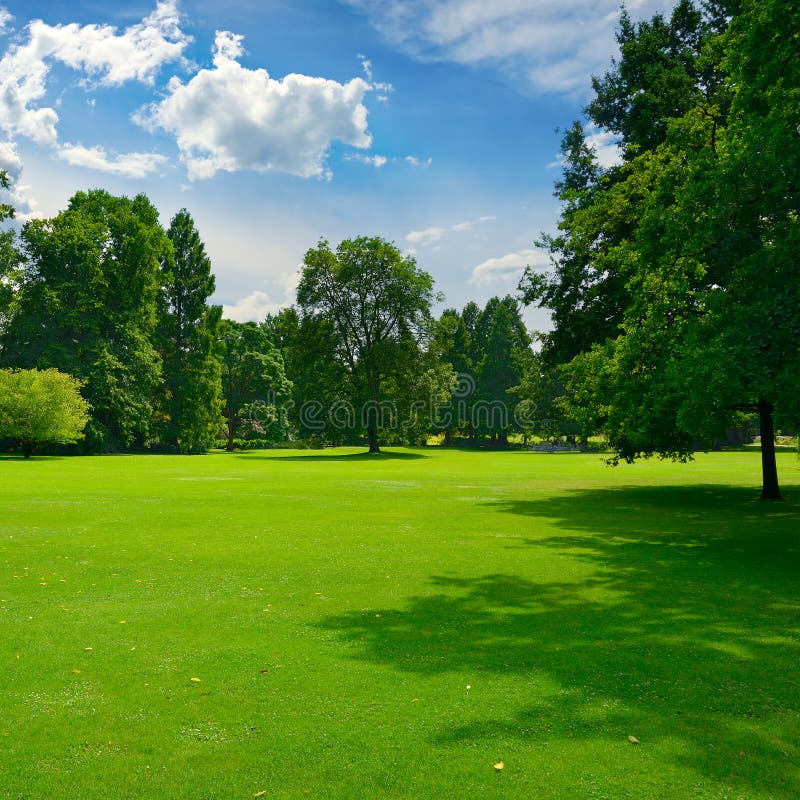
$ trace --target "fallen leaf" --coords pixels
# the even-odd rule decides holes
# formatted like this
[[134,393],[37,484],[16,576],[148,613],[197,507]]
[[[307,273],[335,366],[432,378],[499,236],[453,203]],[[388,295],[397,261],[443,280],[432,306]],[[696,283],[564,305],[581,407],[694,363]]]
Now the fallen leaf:
[[259,674],[264,674],[269,672],[269,670],[267,669],[261,669],[260,671],[259,669]]
[[638,745],[640,743],[637,737],[636,737],[632,735],[627,736],[628,740],[630,743]]
[[80,670],[78,669],[73,669],[72,672],[74,674],[79,674],[80,672]]
[[121,620],[119,624],[123,624],[122,625],[126,624],[126,621],[125,620]]
[[494,769],[499,772],[503,770],[504,768],[504,762],[500,761],[494,764]]
[[90,647],[86,647],[83,649],[87,652],[93,651],[93,647],[89,646]]
[[189,679],[192,682],[199,682],[202,680],[197,677],[193,677]]
[[262,790],[262,791],[257,792],[252,796],[255,798],[261,797],[265,795],[266,794],[266,790]]

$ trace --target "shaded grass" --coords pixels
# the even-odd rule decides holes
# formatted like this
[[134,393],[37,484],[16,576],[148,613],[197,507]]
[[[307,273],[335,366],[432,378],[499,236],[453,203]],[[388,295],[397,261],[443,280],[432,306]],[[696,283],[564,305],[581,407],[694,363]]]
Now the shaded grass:
[[[431,451],[393,453],[425,458],[362,458],[346,452],[219,455],[203,458],[91,458],[29,463],[1,460],[0,660],[5,678],[0,708],[0,797],[217,797],[288,797],[795,798],[800,784],[800,618],[798,473],[793,455],[779,457],[789,501],[769,505],[758,500],[758,453],[712,454],[688,465],[648,463],[611,470],[597,456]],[[491,767],[499,758],[507,764],[501,777]]]

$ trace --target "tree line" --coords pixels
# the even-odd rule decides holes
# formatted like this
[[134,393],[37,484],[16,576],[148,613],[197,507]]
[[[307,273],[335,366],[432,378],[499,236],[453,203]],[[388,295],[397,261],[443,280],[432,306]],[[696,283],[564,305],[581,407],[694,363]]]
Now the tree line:
[[[461,312],[447,309],[437,320],[431,309],[441,298],[430,275],[392,244],[374,236],[342,241],[335,249],[323,240],[306,253],[295,305],[256,323],[224,319],[221,308],[208,302],[216,287],[211,263],[190,213],[181,209],[165,231],[151,202],[143,194],[131,199],[96,190],[77,193],[54,219],[27,221],[16,238],[7,231],[0,311],[0,370],[55,370],[70,376],[86,404],[83,438],[70,449],[76,452],[139,450],[198,453],[216,445],[230,449],[286,443],[337,444],[366,442],[373,452],[381,443],[423,443],[430,433],[507,445],[509,430],[514,430],[513,415],[487,412],[518,403],[511,390],[520,385],[533,353],[516,298],[494,298],[482,309],[472,302]],[[0,434],[31,446],[32,433],[13,434],[22,414],[8,412],[5,427],[0,408]],[[41,390],[29,389],[28,408],[42,403]],[[70,439],[40,432],[41,441],[67,443]],[[487,407],[484,415],[473,413],[481,401]]]

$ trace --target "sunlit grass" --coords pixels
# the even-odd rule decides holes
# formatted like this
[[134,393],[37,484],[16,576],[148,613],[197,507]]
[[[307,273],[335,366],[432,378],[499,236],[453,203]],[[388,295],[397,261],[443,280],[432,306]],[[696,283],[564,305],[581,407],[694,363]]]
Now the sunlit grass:
[[0,460],[0,665],[0,797],[155,798],[319,797],[324,798],[796,798],[800,782],[800,473],[793,453],[778,455],[788,501],[759,502],[759,455],[748,452],[702,455],[689,466],[652,462],[610,469],[598,455],[464,452],[423,449],[367,458],[350,451],[249,453],[241,455]]

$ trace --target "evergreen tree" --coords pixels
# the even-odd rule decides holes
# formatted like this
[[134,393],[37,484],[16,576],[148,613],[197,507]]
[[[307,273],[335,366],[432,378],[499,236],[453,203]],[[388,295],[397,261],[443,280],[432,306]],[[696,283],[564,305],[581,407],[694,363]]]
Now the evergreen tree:
[[215,351],[215,341],[221,317],[221,308],[208,306],[206,302],[216,288],[210,260],[189,212],[184,209],[176,213],[166,234],[172,244],[172,254],[161,262],[162,291],[158,330],[158,341],[163,360],[164,381],[160,401],[160,418],[159,432],[162,442],[186,452],[201,452],[212,445],[222,425],[222,398],[221,369]]

